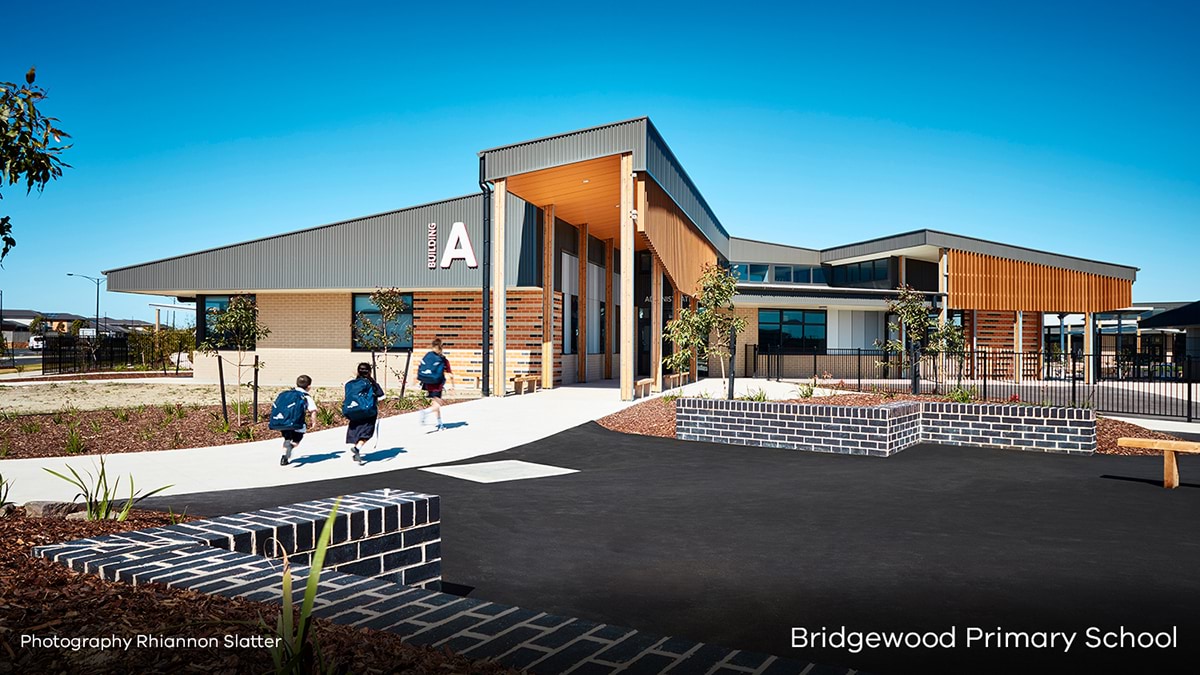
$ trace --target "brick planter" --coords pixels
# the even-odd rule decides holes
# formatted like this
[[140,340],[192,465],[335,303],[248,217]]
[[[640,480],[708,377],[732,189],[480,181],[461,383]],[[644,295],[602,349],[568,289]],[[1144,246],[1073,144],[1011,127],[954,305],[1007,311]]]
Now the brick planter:
[[920,442],[979,447],[1013,449],[1074,454],[1092,454],[1096,447],[1096,417],[1091,409],[991,404],[961,404],[931,401],[902,401],[876,406],[845,406],[703,399],[679,399],[676,404],[676,437],[684,440],[887,457]]

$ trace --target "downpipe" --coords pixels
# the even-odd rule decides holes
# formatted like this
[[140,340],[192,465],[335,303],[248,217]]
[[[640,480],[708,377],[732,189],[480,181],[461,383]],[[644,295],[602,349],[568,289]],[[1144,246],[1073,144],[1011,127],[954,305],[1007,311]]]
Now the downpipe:
[[493,194],[492,186],[486,179],[485,158],[480,155],[479,166],[479,185],[483,196],[482,203],[483,251],[482,274],[482,334],[481,338],[482,366],[481,380],[482,396],[490,396],[490,360],[491,318],[491,300],[490,296],[491,286],[491,206]]

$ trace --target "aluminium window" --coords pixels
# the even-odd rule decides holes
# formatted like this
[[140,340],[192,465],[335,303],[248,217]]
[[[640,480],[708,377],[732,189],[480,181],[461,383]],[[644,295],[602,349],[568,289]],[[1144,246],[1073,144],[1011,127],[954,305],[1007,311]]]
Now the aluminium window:
[[826,332],[826,310],[804,310],[758,309],[759,337],[758,349],[763,352],[802,353],[824,353],[827,345]]
[[[370,299],[370,294],[352,294],[352,351],[371,351],[360,332],[360,316],[378,328],[383,328],[382,316],[379,309]],[[388,350],[411,350],[413,346],[413,299],[411,294],[404,294],[402,298],[406,309],[386,326],[389,342]]]
[[[202,302],[198,301],[197,306],[202,312],[201,321],[198,322],[199,330],[198,341],[202,342],[210,338],[215,338],[219,350],[236,350],[232,336],[220,337],[216,335],[215,328],[218,315],[228,309],[232,295],[207,295],[202,297]],[[256,303],[256,296],[252,294],[247,294],[251,301]],[[255,349],[256,345],[252,344],[248,347],[251,350]]]

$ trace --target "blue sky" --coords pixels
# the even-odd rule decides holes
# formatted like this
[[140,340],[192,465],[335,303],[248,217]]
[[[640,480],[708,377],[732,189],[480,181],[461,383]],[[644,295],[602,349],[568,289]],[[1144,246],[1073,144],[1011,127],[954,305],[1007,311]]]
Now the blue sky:
[[[13,217],[18,244],[0,271],[5,306],[92,314],[95,287],[66,273],[98,275],[98,271],[476,191],[478,149],[649,114],[726,227],[733,235],[820,248],[925,227],[1140,267],[1135,301],[1200,299],[1193,258],[1200,247],[1200,43],[1193,37],[1200,13],[1194,3],[1115,7],[1099,4],[997,3],[989,9],[954,3],[796,3],[786,9],[752,4],[607,6],[544,3],[399,7],[354,2],[265,5],[166,2],[20,4],[8,7],[0,79],[17,81],[32,64],[50,95],[43,107],[75,138],[66,173],[40,196],[6,187],[0,209]],[[150,297],[104,292],[102,314],[151,319]]]

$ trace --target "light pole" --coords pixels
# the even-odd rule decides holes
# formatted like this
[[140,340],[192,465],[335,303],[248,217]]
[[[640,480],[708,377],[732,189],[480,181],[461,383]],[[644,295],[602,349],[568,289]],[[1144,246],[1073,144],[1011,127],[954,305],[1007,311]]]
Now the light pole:
[[95,333],[93,344],[98,348],[93,351],[94,358],[98,359],[98,350],[100,334],[99,323],[99,300],[100,296],[99,289],[100,284],[103,283],[104,279],[81,274],[67,273],[67,276],[79,277],[87,279],[91,281],[95,284],[96,291],[95,310],[95,321],[94,325]]

